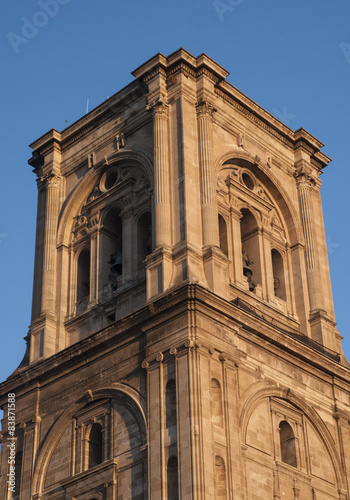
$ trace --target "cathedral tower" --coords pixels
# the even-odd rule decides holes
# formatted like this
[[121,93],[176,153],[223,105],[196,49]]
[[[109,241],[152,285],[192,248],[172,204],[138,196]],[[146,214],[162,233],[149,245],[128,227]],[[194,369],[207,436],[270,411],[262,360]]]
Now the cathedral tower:
[[[30,500],[124,500],[131,499],[304,500],[349,499],[350,459],[350,369],[341,349],[341,336],[336,329],[321,205],[319,176],[330,160],[321,150],[323,144],[303,128],[294,132],[226,81],[228,72],[205,54],[195,57],[182,48],[167,57],[159,53],[133,72],[133,82],[62,132],[53,129],[32,143],[33,155],[29,161],[38,179],[38,206],[32,316],[26,354],[20,366],[0,387],[0,403],[3,407],[0,498]],[[8,484],[11,419],[7,409],[8,393],[16,401],[15,489],[11,492]]]

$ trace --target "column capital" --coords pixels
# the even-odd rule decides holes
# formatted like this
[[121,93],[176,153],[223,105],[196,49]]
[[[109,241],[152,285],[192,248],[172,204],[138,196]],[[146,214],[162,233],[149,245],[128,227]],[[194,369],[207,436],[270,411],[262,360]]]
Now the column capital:
[[198,118],[200,118],[207,117],[212,118],[213,115],[217,110],[211,102],[202,98],[196,104],[196,110]]
[[161,96],[147,106],[146,110],[152,113],[152,114],[155,118],[160,117],[167,117],[168,115],[168,105],[165,98]]
[[294,174],[294,178],[296,179],[298,188],[299,187],[308,187],[315,186],[316,184],[317,179],[315,175],[312,171],[312,169],[304,165],[300,165],[296,170]]
[[61,176],[56,172],[53,170],[42,176],[37,178],[37,183],[39,191],[40,190],[42,190],[50,188],[59,188],[60,186],[60,182]]

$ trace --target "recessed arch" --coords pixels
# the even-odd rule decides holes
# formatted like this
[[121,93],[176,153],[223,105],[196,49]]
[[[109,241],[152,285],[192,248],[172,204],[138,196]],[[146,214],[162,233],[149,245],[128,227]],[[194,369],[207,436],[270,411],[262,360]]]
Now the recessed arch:
[[[79,214],[94,186],[103,172],[105,171],[105,166],[98,169],[92,168],[77,185],[71,195],[67,203],[64,207],[60,215],[57,234],[57,245],[62,244],[69,245],[74,223],[74,217]],[[109,166],[127,164],[126,162],[130,161],[132,166],[136,166],[146,174],[151,186],[153,186],[152,156],[148,150],[143,151],[135,149],[124,149],[110,155],[107,160]]]
[[281,399],[291,404],[305,415],[328,452],[333,467],[338,488],[342,489],[346,489],[343,478],[341,461],[337,449],[336,445],[325,423],[314,408],[310,407],[305,401],[288,388],[267,386],[262,382],[257,382],[246,391],[241,398],[239,424],[242,442],[245,442],[249,420],[253,412],[263,399],[272,397]]
[[269,167],[262,162],[257,163],[255,158],[249,153],[241,151],[237,148],[228,151],[218,156],[215,161],[214,166],[217,178],[221,171],[235,165],[249,169],[257,177],[261,176],[261,182],[268,187],[271,186],[276,192],[275,200],[279,207],[282,211],[283,217],[286,223],[291,244],[298,242],[303,242],[304,238],[300,225],[298,214],[291,199],[282,184],[273,173]]
[[71,424],[71,420],[78,411],[83,408],[92,401],[96,401],[102,399],[114,399],[121,402],[126,407],[133,412],[140,428],[143,446],[147,443],[146,405],[145,401],[139,393],[131,387],[119,383],[112,386],[114,387],[102,388],[93,391],[89,391],[69,406],[58,418],[49,431],[45,438],[34,469],[32,488],[32,496],[42,493],[45,478],[51,457],[57,444],[65,431]]

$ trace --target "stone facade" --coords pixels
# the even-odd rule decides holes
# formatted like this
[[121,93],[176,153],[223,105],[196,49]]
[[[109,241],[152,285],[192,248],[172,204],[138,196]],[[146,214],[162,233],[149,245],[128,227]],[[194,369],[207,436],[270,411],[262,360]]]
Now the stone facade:
[[[308,500],[349,499],[350,461],[350,369],[341,349],[341,338],[335,323],[322,214],[319,173],[331,160],[321,152],[322,143],[304,129],[291,130],[226,81],[228,72],[205,54],[195,57],[182,49],[166,57],[159,53],[133,72],[133,82],[61,133],[53,129],[32,144],[33,155],[29,162],[38,178],[38,209],[32,319],[26,354],[20,366],[0,387],[0,403],[5,410],[2,429],[0,498],[21,500],[234,499]],[[7,410],[7,393],[16,394],[16,491],[8,492],[9,422]]]

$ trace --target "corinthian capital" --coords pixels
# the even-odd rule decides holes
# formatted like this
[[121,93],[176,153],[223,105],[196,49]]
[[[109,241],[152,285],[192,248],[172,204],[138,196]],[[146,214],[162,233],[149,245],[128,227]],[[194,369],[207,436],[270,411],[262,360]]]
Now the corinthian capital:
[[298,184],[306,183],[308,186],[315,185],[316,183],[316,177],[313,173],[311,169],[307,167],[303,165],[296,169],[294,176],[296,179]]
[[205,100],[206,99],[201,99],[201,100],[197,102],[196,107],[197,115],[198,117],[202,117],[207,116],[212,117],[213,115],[217,110],[210,102]]
[[162,116],[166,117],[168,114],[168,105],[165,99],[162,96],[157,99],[147,106],[147,111],[151,112],[154,117]]
[[58,188],[60,184],[60,175],[53,171],[52,171],[40,179],[43,184],[44,184],[46,188]]
[[48,188],[58,188],[60,185],[60,175],[53,171],[52,171],[47,174],[37,178],[37,185],[39,190],[44,190]]

